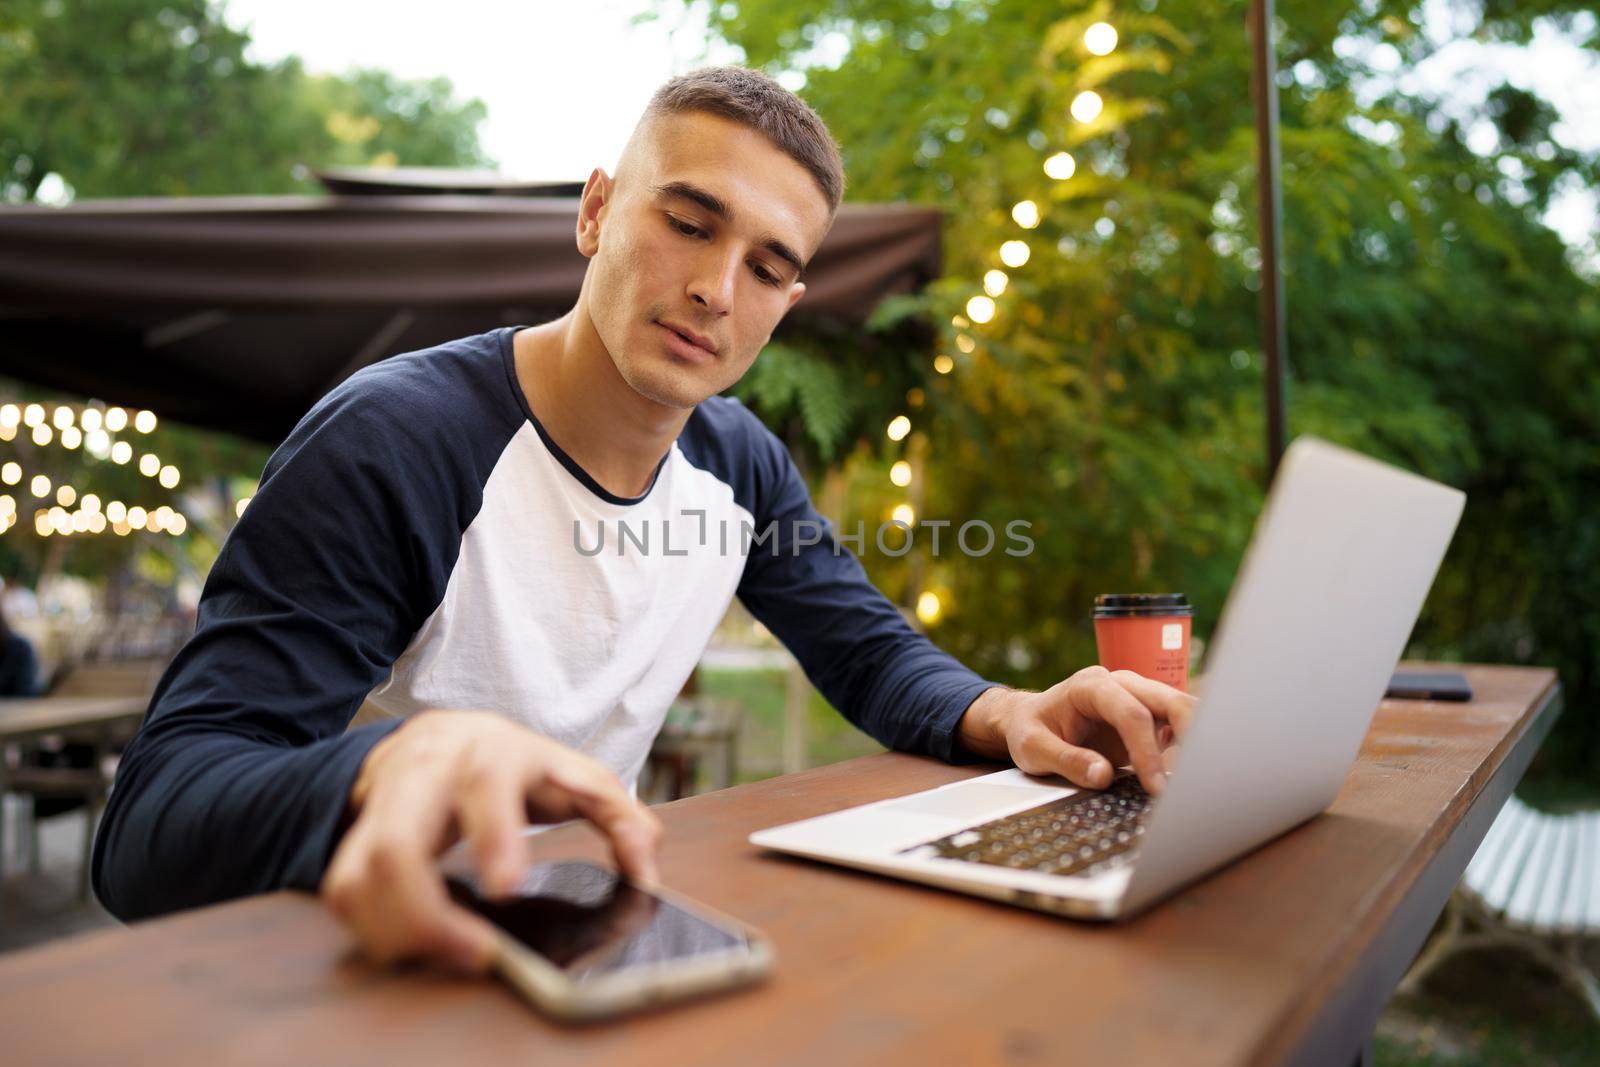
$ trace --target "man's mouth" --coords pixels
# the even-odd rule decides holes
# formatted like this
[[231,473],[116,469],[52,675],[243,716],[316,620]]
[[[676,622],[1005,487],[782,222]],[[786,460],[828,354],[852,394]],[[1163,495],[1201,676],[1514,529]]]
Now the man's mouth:
[[715,358],[717,354],[716,346],[710,339],[685,326],[665,320],[656,320],[655,324],[662,329],[668,338],[669,347],[686,358],[701,360]]

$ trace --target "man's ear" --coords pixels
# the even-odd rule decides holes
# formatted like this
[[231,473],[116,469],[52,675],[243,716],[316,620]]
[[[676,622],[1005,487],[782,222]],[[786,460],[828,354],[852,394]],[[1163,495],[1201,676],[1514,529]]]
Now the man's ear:
[[785,315],[802,298],[806,291],[806,285],[802,282],[797,281],[792,285],[785,311]]
[[600,230],[603,212],[611,199],[613,180],[603,169],[597,167],[592,172],[585,184],[581,197],[576,229],[576,245],[581,254],[590,259],[598,252]]

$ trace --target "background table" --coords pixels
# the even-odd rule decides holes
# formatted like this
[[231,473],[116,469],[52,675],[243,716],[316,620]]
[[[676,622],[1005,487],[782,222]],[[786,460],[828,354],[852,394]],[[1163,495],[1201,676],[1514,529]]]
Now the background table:
[[[1358,762],[1331,810],[1125,924],[1088,925],[852,871],[761,853],[744,840],[755,829],[986,772],[897,754],[874,756],[685,800],[659,809],[669,831],[662,867],[666,883],[765,929],[777,944],[777,969],[763,987],[605,1027],[563,1028],[541,1018],[499,983],[454,978],[422,970],[382,971],[362,962],[337,924],[308,896],[283,892],[0,957],[0,1027],[6,1059],[24,1063],[436,1065],[457,1062],[548,1064],[1136,1063],[1173,1064],[1340,1063],[1354,1059],[1469,858],[1557,713],[1560,692],[1553,671],[1533,668],[1460,667],[1478,692],[1471,704],[1385,701],[1379,710]],[[535,839],[542,858],[605,855],[591,831],[574,825]]]

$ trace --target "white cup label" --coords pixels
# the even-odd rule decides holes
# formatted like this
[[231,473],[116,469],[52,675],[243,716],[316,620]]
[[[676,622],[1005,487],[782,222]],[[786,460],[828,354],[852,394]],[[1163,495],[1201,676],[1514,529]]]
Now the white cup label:
[[1162,631],[1162,650],[1176,650],[1181,649],[1183,642],[1183,628],[1181,623],[1163,624]]

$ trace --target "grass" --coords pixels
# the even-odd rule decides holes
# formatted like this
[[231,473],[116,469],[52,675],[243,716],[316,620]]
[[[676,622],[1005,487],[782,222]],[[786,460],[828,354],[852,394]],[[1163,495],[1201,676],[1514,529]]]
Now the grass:
[[[780,669],[732,670],[700,670],[700,688],[706,695],[737,700],[746,708],[738,739],[738,782],[755,781],[782,773],[786,672]],[[820,766],[882,751],[883,747],[847,721],[808,685],[805,756],[807,766]]]

